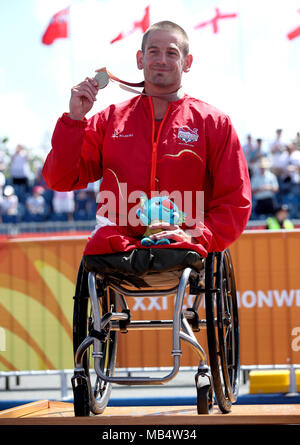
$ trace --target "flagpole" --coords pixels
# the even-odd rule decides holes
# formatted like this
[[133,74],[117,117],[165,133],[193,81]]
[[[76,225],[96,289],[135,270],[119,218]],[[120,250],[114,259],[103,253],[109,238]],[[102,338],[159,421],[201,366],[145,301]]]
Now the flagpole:
[[239,69],[241,82],[245,82],[244,63],[244,56],[243,27],[243,22],[242,24],[243,19],[242,4],[242,0],[238,1],[239,8],[238,6],[239,14],[239,55],[238,53],[239,61]]
[[69,33],[69,51],[70,71],[70,79],[71,85],[72,87],[75,83],[75,71],[74,52],[73,31],[73,13],[74,1],[70,0],[69,11],[68,31]]
[[[240,97],[244,104],[247,102],[243,95],[245,87],[245,67],[244,60],[245,62],[244,55],[244,38],[243,29],[244,31],[243,22],[243,5],[242,7],[243,2],[242,0],[238,0],[239,27],[238,34],[238,69],[240,80],[241,93],[242,93]],[[248,131],[245,127],[245,119],[242,119],[240,123],[241,132],[244,137]]]

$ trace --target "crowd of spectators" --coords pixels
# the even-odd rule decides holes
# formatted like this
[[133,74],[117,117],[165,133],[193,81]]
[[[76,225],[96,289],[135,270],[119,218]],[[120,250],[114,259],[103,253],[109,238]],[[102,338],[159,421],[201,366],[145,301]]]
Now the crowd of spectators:
[[260,220],[265,219],[274,214],[277,208],[282,205],[288,206],[290,219],[300,219],[300,133],[297,134],[294,140],[287,143],[284,141],[282,129],[277,129],[274,140],[268,144],[264,144],[262,138],[253,139],[252,135],[248,135],[247,142],[243,147],[245,155],[248,165],[251,182],[253,205],[251,220]]
[[42,175],[42,161],[34,173],[30,166],[30,155],[24,146],[18,145],[9,162],[5,162],[0,155],[0,222],[5,223],[34,222],[57,221],[80,221],[95,220],[96,208],[96,197],[99,185],[90,183],[86,189],[73,192],[59,192],[51,190],[47,187]]
[[[58,192],[50,190],[43,179],[42,172],[43,161],[41,159],[37,168],[33,169],[30,161],[30,153],[23,145],[18,145],[13,155],[8,158],[4,151],[0,149],[0,222],[5,223],[55,221],[88,221],[95,220],[96,208],[96,198],[100,183],[89,184],[86,189],[73,192]],[[269,143],[260,138],[255,139],[250,133],[243,148],[248,165],[253,199],[253,208],[250,220],[265,220],[270,216],[275,214],[276,207],[283,205],[288,206],[289,215],[290,219],[300,219],[300,133],[297,134],[294,140],[288,143],[284,142],[282,129],[277,129],[273,142]]]

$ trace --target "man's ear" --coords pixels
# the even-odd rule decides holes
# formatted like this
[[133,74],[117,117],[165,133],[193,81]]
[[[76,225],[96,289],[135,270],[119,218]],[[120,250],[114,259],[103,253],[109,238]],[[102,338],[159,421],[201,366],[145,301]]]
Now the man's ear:
[[141,70],[143,69],[143,54],[142,50],[138,50],[136,55],[137,65],[138,69]]
[[193,56],[190,54],[188,54],[185,59],[185,61],[183,71],[185,72],[189,72],[193,61]]

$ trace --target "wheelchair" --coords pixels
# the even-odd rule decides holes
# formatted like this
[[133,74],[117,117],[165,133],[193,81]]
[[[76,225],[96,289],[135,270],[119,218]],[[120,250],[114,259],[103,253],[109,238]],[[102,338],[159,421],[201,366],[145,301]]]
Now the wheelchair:
[[[206,258],[202,258],[197,252],[180,249],[160,249],[150,248],[121,253],[83,257],[78,272],[74,300],[73,326],[74,374],[71,380],[74,398],[74,416],[97,415],[103,413],[108,404],[113,384],[126,385],[160,385],[169,381],[177,375],[180,369],[181,341],[186,342],[196,353],[199,359],[199,365],[195,377],[197,414],[211,414],[215,401],[222,413],[228,413],[238,396],[240,372],[239,331],[238,308],[233,264],[229,250],[209,253]],[[172,345],[173,367],[169,374],[162,377],[134,376],[115,376],[118,334],[127,332],[131,329],[135,330],[160,329],[170,329],[172,333]],[[133,320],[127,301],[131,296],[166,296],[175,295],[172,320]],[[202,329],[206,330],[207,338],[208,356],[194,334]],[[183,310],[183,300],[187,290],[192,297],[192,307]],[[201,301],[205,308],[206,319],[201,319],[198,314]],[[92,360],[95,372],[91,376]]]

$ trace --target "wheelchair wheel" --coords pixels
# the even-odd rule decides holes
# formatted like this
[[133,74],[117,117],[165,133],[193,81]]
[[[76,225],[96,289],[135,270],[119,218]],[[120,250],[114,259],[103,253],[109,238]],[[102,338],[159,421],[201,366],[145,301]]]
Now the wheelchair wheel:
[[213,398],[213,391],[212,386],[210,380],[205,372],[198,370],[198,372],[195,376],[196,387],[197,393],[197,414],[211,414],[213,411],[213,407],[214,403]]
[[[85,353],[83,359],[83,374],[78,377],[77,382],[73,384],[74,402],[74,409],[75,415],[88,416],[91,410],[95,414],[101,414],[107,406],[110,396],[112,384],[104,381],[97,376],[91,375],[90,370],[91,354],[92,344]],[[73,315],[73,343],[74,357],[79,346],[93,328],[93,314],[91,310],[87,280],[88,275],[81,265],[80,267],[77,281]],[[112,376],[115,368],[117,348],[117,331],[111,331],[108,326],[106,329],[107,333],[106,341],[102,345],[103,358],[100,359],[100,367],[102,372],[108,376]],[[98,298],[99,302],[99,307],[101,316],[110,311],[112,305],[115,310],[116,300],[116,295],[110,290],[106,289],[103,295]],[[104,290],[101,289],[101,295]]]
[[211,385],[207,385],[197,388],[197,413],[200,414],[211,414],[213,410],[213,393]]
[[89,416],[90,414],[90,404],[89,391],[89,387],[86,376],[82,376],[79,380],[77,378],[76,384],[73,385],[74,405],[74,413],[76,417],[79,416]]
[[207,290],[205,298],[208,348],[210,365],[214,391],[216,400],[219,407],[224,414],[230,411],[232,403],[236,401],[238,393],[239,386],[240,364],[238,310],[235,281],[234,273],[230,254],[228,250],[223,252],[211,253],[207,256],[205,271],[206,288]]

